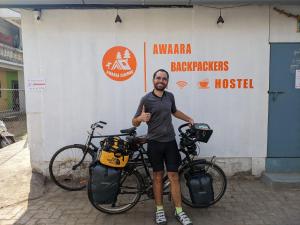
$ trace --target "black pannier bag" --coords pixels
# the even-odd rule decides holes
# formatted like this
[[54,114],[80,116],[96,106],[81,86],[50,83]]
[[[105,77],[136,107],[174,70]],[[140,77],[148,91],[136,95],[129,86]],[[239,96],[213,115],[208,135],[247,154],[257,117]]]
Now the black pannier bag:
[[120,182],[121,174],[121,170],[116,169],[114,168],[110,168],[100,164],[101,163],[96,163],[93,165],[91,165],[90,170],[90,179],[91,191],[92,197],[94,202],[100,204],[111,204],[115,201],[119,191]]
[[203,169],[197,170],[192,170],[185,174],[186,184],[188,187],[191,199],[193,204],[200,205],[207,205],[214,200],[213,181],[213,180],[212,176]]

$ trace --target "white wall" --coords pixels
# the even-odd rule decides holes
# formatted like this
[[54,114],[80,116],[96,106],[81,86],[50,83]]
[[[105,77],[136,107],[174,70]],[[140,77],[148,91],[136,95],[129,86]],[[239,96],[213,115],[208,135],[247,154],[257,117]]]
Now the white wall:
[[[250,157],[259,159],[266,156],[267,147],[268,91],[269,67],[269,39],[276,40],[299,41],[299,34],[293,33],[292,27],[293,21],[271,11],[271,37],[269,37],[269,6],[250,6],[223,10],[222,15],[225,21],[224,27],[217,27],[216,22],[219,15],[218,10],[194,6],[194,9],[152,9],[118,10],[124,23],[114,24],[116,10],[45,10],[39,23],[35,21],[31,11],[22,11],[22,19],[26,96],[29,142],[33,167],[40,169],[46,167],[46,163],[57,149],[68,144],[84,142],[87,135],[86,131],[93,121],[103,120],[109,123],[104,133],[118,132],[119,129],[131,127],[131,120],[140,99],[144,94],[144,41],[147,48],[147,85],[150,92],[152,73],[159,68],[170,70],[170,61],[229,61],[229,72],[193,72],[171,73],[169,89],[175,95],[178,108],[194,118],[198,122],[207,122],[215,131],[209,143],[202,145],[201,156],[208,156],[245,158]],[[113,81],[104,74],[102,67],[102,57],[108,49],[118,45],[128,47],[135,54],[137,61],[137,70],[129,80],[122,82]],[[199,80],[206,78],[213,82],[217,78],[242,78],[253,79],[254,89],[215,89],[211,83],[211,89],[199,89],[196,84]],[[152,55],[152,47],[154,43],[192,43],[192,55]],[[46,88],[40,91],[30,90],[27,82],[31,79],[46,79]],[[185,80],[190,84],[181,91],[175,83],[179,80]],[[280,33],[282,19],[288,28],[285,35]],[[146,132],[145,124],[137,130],[141,134]],[[177,128],[182,122],[175,119],[174,124]]]

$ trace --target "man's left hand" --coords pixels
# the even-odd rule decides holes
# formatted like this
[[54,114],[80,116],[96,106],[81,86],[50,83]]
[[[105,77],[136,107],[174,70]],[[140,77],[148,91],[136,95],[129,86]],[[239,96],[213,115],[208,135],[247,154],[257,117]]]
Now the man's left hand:
[[191,118],[189,118],[187,122],[191,124],[192,126],[194,124],[194,120]]

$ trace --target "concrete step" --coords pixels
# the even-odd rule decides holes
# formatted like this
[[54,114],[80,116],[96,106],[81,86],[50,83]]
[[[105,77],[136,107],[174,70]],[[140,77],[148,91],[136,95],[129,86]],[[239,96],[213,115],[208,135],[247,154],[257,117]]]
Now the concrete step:
[[262,175],[261,179],[264,183],[273,188],[291,188],[300,189],[300,173],[274,173],[266,172]]

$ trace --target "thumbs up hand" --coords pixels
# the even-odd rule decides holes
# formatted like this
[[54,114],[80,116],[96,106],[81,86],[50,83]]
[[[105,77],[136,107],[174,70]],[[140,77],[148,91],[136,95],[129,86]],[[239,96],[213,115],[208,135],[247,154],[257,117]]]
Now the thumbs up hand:
[[150,120],[151,116],[151,114],[150,113],[146,113],[145,111],[145,107],[143,104],[141,115],[140,113],[139,120],[142,122],[148,122]]

